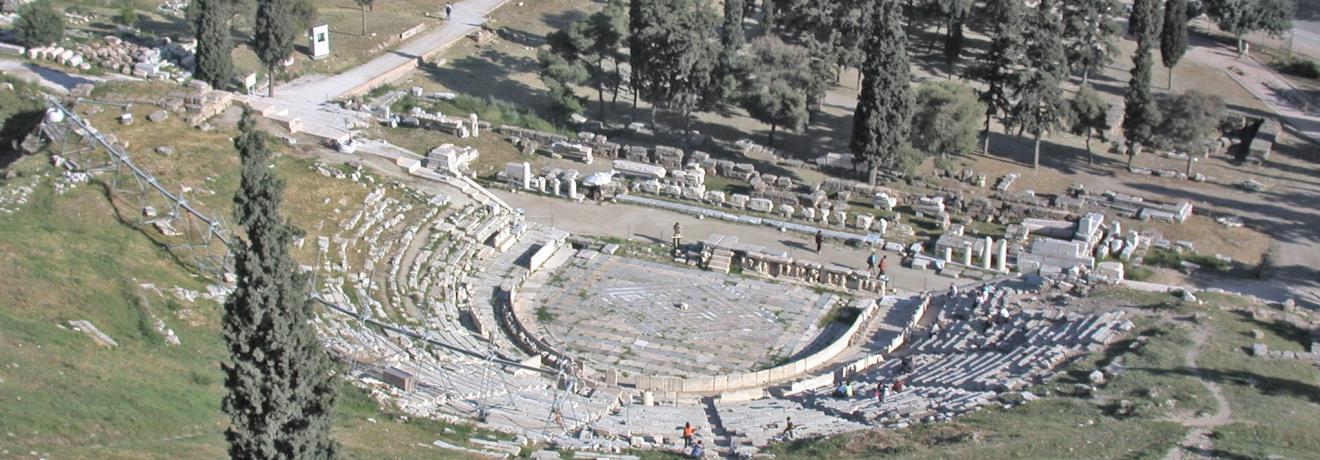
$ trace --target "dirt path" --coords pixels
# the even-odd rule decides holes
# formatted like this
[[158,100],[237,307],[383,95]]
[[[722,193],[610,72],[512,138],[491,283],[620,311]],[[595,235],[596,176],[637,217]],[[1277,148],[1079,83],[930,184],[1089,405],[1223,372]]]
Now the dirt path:
[[[1232,418],[1232,411],[1228,401],[1216,383],[1201,377],[1202,382],[1215,399],[1218,409],[1215,414],[1197,417],[1181,416],[1174,418],[1185,426],[1191,429],[1181,442],[1165,456],[1165,460],[1202,459],[1213,459],[1213,442],[1209,435],[1212,429],[1230,423]],[[1201,373],[1196,361],[1204,344],[1212,332],[1209,327],[1199,327],[1194,330],[1194,345],[1185,353],[1185,362],[1188,367],[1196,370],[1197,374]]]

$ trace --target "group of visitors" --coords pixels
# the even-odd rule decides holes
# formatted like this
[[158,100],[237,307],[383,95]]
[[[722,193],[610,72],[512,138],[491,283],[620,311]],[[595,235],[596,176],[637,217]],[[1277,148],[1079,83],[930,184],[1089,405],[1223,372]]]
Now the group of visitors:
[[887,255],[881,256],[877,259],[877,253],[873,250],[867,258],[866,263],[868,275],[873,275],[876,279],[885,280],[887,279]]
[[[883,403],[890,393],[897,393],[902,391],[905,387],[904,379],[900,378],[894,381],[891,385],[887,385],[883,382],[878,382],[871,392],[871,396],[875,398],[878,403]],[[847,399],[853,398],[856,392],[855,385],[851,382],[845,380],[836,387],[833,393],[834,398]],[[905,366],[910,365],[910,361],[905,358]],[[906,370],[904,372],[911,372]]]

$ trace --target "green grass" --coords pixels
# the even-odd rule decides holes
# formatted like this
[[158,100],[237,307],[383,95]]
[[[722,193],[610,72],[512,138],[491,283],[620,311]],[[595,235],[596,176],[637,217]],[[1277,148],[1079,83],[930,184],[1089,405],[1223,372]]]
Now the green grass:
[[536,317],[539,322],[547,323],[555,320],[556,316],[553,312],[550,312],[548,308],[544,305],[537,308],[535,312]]
[[[1218,429],[1213,436],[1216,449],[1222,458],[1313,458],[1320,449],[1320,437],[1313,429],[1316,420],[1320,420],[1320,391],[1315,364],[1297,360],[1272,360],[1248,358],[1246,350],[1255,342],[1266,343],[1272,349],[1302,351],[1310,343],[1306,332],[1287,323],[1267,320],[1255,320],[1245,313],[1219,311],[1211,309],[1209,322],[1216,330],[1198,362],[1207,378],[1217,382],[1228,400],[1236,422]],[[1264,338],[1254,339],[1253,330],[1262,331]],[[1217,299],[1206,302],[1220,303]]]
[[1174,269],[1181,269],[1181,263],[1185,261],[1196,264],[1205,269],[1210,269],[1224,272],[1230,268],[1228,263],[1212,256],[1193,253],[1180,253],[1173,250],[1161,248],[1151,248],[1144,257],[1142,262],[1146,265]]
[[492,127],[507,125],[522,127],[547,132],[563,134],[567,133],[525,106],[521,106],[504,100],[488,97],[483,98],[459,94],[454,100],[433,102],[406,94],[391,105],[391,110],[402,115],[417,106],[430,113],[439,112],[447,116],[464,117],[471,113],[476,113],[482,121],[490,122]]
[[[222,307],[213,301],[182,302],[167,291],[175,286],[202,291],[208,283],[163,247],[156,231],[135,226],[138,202],[121,196],[112,204],[97,181],[81,185],[64,195],[56,195],[46,174],[54,173],[47,156],[36,155],[21,158],[7,169],[16,179],[0,179],[0,189],[40,178],[26,206],[0,217],[0,326],[0,440],[1,456],[32,452],[51,458],[214,458],[224,456],[223,431],[227,421],[220,411],[223,380],[219,365],[226,357],[218,330]],[[210,132],[193,131],[175,117],[165,122],[121,126],[111,121],[113,110],[91,116],[93,124],[131,143],[135,161],[172,188],[182,183],[198,190],[188,198],[215,216],[227,216],[237,182],[237,165],[224,128]],[[388,458],[448,456],[428,444],[443,437],[461,443],[472,429],[430,421],[401,421],[393,410],[381,409],[361,391],[345,386],[334,431],[349,458]],[[282,152],[274,166],[286,183],[285,206],[295,224],[313,234],[319,222],[332,226],[342,217],[331,210],[359,202],[368,190],[357,183],[323,178],[311,170],[311,161]],[[64,326],[70,320],[88,320],[120,345],[112,349],[98,347],[87,337]],[[154,327],[160,319],[180,337],[181,346],[168,345]],[[178,152],[170,158],[143,152],[168,141]],[[134,114],[142,116],[153,107],[134,106]],[[310,248],[294,254],[309,258]],[[458,435],[444,435],[444,428],[455,430]],[[162,295],[142,284],[165,290]]]
[[[819,319],[818,326],[823,328],[832,323],[837,322],[845,324],[851,324],[861,314],[860,310],[840,303],[834,306]],[[819,294],[825,291],[818,291]]]

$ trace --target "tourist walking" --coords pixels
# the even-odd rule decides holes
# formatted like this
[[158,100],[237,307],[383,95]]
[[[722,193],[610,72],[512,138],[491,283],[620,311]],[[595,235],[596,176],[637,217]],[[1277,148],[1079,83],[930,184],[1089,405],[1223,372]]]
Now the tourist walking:
[[685,424],[682,430],[682,437],[684,441],[684,448],[692,446],[693,442],[694,430],[690,423],[685,423]]
[[814,236],[814,240],[816,248],[816,252],[818,255],[821,251],[824,239],[823,231],[818,230]]
[[877,264],[878,272],[878,277],[882,278],[886,275],[887,265],[887,254],[881,258]]
[[794,437],[794,432],[795,426],[792,421],[790,417],[786,417],[785,427],[783,431],[782,436],[785,440],[792,440]]
[[447,21],[451,20],[453,8],[451,3],[447,3],[445,7],[445,17],[446,21]]
[[877,262],[876,252],[873,250],[867,258],[866,263],[868,274],[874,273],[874,270],[876,266]]

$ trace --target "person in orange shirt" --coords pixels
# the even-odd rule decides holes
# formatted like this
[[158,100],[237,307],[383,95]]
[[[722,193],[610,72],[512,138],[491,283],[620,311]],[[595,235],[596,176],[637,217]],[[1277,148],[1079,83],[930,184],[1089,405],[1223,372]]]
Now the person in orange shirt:
[[693,442],[694,433],[694,429],[689,423],[685,423],[685,424],[682,430],[682,438],[684,439],[685,447],[690,447]]

